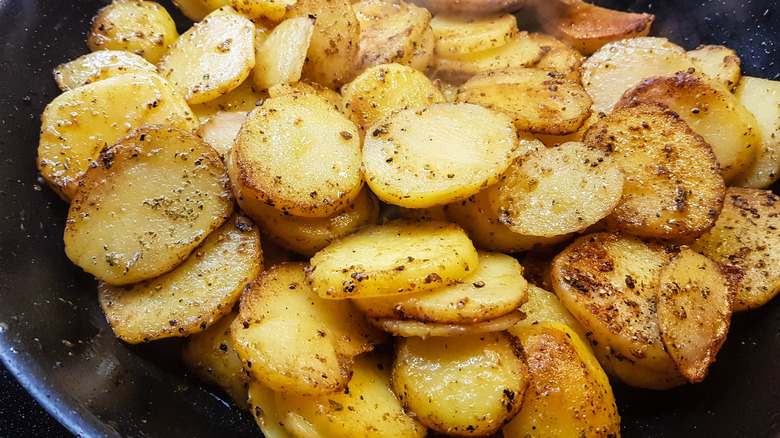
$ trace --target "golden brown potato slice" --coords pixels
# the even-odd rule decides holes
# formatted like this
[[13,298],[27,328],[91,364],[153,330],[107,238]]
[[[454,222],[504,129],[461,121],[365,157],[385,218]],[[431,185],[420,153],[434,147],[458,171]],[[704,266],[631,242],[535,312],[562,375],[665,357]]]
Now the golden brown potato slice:
[[552,237],[583,231],[611,213],[621,200],[624,182],[624,175],[616,161],[602,151],[580,143],[570,142],[557,147],[539,150],[522,159],[516,160],[503,176],[500,182],[488,190],[488,196],[500,220],[513,232],[530,236]]
[[762,140],[756,119],[730,92],[721,90],[710,85],[704,79],[682,72],[674,76],[656,77],[643,80],[639,85],[627,91],[617,104],[616,108],[633,105],[639,102],[652,101],[661,103],[678,114],[685,123],[711,146],[719,163],[723,179],[728,183],[750,166],[755,160],[755,151],[759,149]]
[[239,86],[249,75],[255,64],[255,54],[254,50],[255,28],[250,20],[226,7],[212,13],[182,34],[159,61],[158,65],[161,75],[183,94],[188,103],[194,104],[206,102],[225,94]]
[[[296,83],[300,78],[314,28],[312,20],[307,17],[298,17],[285,20],[272,30],[264,41],[257,49],[253,77],[254,83],[261,89],[268,89],[277,84],[284,83]],[[264,1],[262,3],[273,3]]]
[[355,200],[363,185],[360,173],[360,143],[357,130],[353,123],[322,98],[311,94],[287,94],[265,100],[249,114],[236,139],[236,145],[231,161],[234,189],[240,201],[246,205],[264,203],[291,214],[308,217],[326,217],[337,213]]
[[240,85],[231,91],[205,103],[191,105],[192,112],[203,122],[208,120],[219,112],[234,111],[248,112],[252,110],[263,100],[269,97],[267,93],[256,88],[252,80],[246,80]]
[[114,0],[112,3],[102,8],[92,20],[92,24],[88,37],[87,44],[92,51],[103,50],[121,50],[133,53],[143,57],[151,63],[155,64],[179,36],[174,21],[168,13],[160,4],[151,1],[133,0]]
[[435,52],[438,56],[447,57],[461,55],[502,46],[514,35],[518,32],[517,24],[515,16],[510,14],[498,14],[481,17],[477,16],[466,16],[458,14],[440,14],[433,17],[430,24],[435,38]]
[[520,69],[491,71],[474,77],[461,86],[457,101],[472,103],[507,114],[512,117],[518,130],[545,134],[564,135],[576,132],[590,115],[591,100],[578,81],[559,78],[550,73],[537,69],[528,68]]
[[580,67],[586,58],[583,55],[568,44],[549,35],[541,33],[532,33],[528,36],[540,45],[544,52],[542,58],[532,67],[553,73],[566,79],[580,80]]
[[741,62],[735,51],[724,46],[716,45],[703,45],[694,50],[688,51],[688,56],[695,65],[697,72],[703,73],[708,77],[725,90],[733,90],[736,85],[740,82],[741,74]]
[[247,116],[247,112],[239,111],[229,111],[225,112],[219,112],[205,122],[196,130],[195,134],[202,139],[218,152],[223,159],[230,156],[232,150],[235,144],[235,139],[241,127]]
[[182,11],[184,15],[194,21],[200,21],[213,11],[227,5],[229,0],[173,0],[173,4]]
[[262,433],[264,438],[292,438],[292,436],[281,424],[275,401],[276,396],[276,392],[256,380],[251,380],[248,385],[248,391],[250,410],[256,422]]
[[474,334],[500,332],[505,331],[514,326],[526,316],[521,311],[517,310],[497,318],[475,323],[448,323],[426,322],[411,320],[401,320],[393,318],[368,318],[369,322],[375,326],[395,336],[424,338],[433,337],[455,337]]
[[248,218],[235,214],[231,219],[209,235],[188,259],[171,271],[159,277],[126,287],[100,283],[98,297],[107,319],[117,337],[129,343],[147,342],[168,337],[182,337],[203,331],[230,311],[238,301],[244,286],[252,280],[262,270],[263,262],[259,233]]
[[55,80],[62,91],[67,91],[80,86],[125,73],[157,73],[157,67],[140,56],[129,52],[114,50],[100,50],[82,56],[72,61],[59,65],[54,71]]
[[437,432],[455,436],[487,436],[495,432],[520,410],[528,382],[528,371],[520,352],[520,347],[514,338],[503,332],[449,338],[404,338],[396,343],[396,357],[392,371],[393,386],[401,401],[420,422]]
[[42,123],[37,162],[38,168],[47,183],[66,201],[70,201],[74,196],[79,181],[86,170],[97,158],[104,146],[112,144],[125,135],[145,124],[166,124],[189,130],[198,126],[199,122],[183,98],[157,74],[126,74],[106,79],[65,92],[48,104],[41,117]]
[[734,311],[741,311],[761,306],[780,292],[780,232],[778,232],[778,217],[780,217],[780,197],[764,190],[731,187],[727,191],[723,210],[713,228],[691,244],[691,248],[719,263],[736,270],[738,280],[737,293],[734,303]]
[[227,3],[236,10],[241,13],[254,20],[268,20],[276,22],[282,21],[287,11],[295,2],[295,0],[227,0]]
[[409,208],[423,208],[441,205],[467,198],[495,182],[510,164],[518,147],[518,138],[511,120],[508,116],[494,112],[474,104],[440,103],[421,108],[413,108],[397,112],[371,127],[367,133],[362,152],[363,159],[362,170],[367,183],[378,197],[384,202]]
[[235,347],[249,376],[276,391],[295,392],[302,394],[323,394],[343,390],[350,378],[353,357],[363,352],[370,351],[376,344],[384,341],[386,335],[368,324],[362,314],[347,300],[324,300],[311,290],[304,278],[305,263],[288,263],[274,266],[257,277],[246,289],[241,299],[239,316],[231,326]]
[[733,181],[734,185],[755,188],[767,188],[780,178],[780,81],[751,77],[742,77],[735,91],[735,95],[739,102],[754,115],[758,123],[757,127],[763,140],[761,147],[756,153],[756,161]]
[[626,176],[622,200],[609,219],[620,229],[642,237],[691,240],[701,235],[713,226],[722,207],[725,188],[716,159],[711,147],[698,135],[693,132],[677,114],[656,103],[648,102],[629,107],[619,108],[590,127],[583,138],[583,143],[608,151],[623,169]]
[[464,231],[455,224],[445,222],[396,220],[381,226],[367,227],[332,244],[316,254],[311,260],[311,267],[306,274],[307,280],[321,297],[335,299],[370,297],[428,290],[462,281],[479,265],[478,253]]
[[518,336],[523,347],[530,376],[529,386],[526,392],[521,410],[503,429],[504,437],[615,437],[620,435],[620,420],[611,386],[605,373],[589,348],[570,328],[560,323],[543,322],[532,326],[525,327]]
[[533,284],[529,283],[526,289],[528,301],[524,303],[520,309],[526,316],[526,317],[507,330],[509,333],[520,338],[522,334],[528,332],[529,328],[548,323],[562,324],[566,326],[578,336],[584,344],[582,345],[589,351],[591,351],[585,331],[580,323],[569,311],[555,294]]
[[184,261],[203,239],[230,217],[234,205],[226,170],[216,151],[195,136],[179,129],[161,125],[149,125],[137,130],[105,150],[84,175],[70,208],[64,235],[65,251],[73,263],[108,284],[127,285],[156,277],[169,271]]
[[533,2],[530,0],[460,0],[456,1],[448,0],[416,0],[415,2],[428,9],[435,14],[461,14],[474,16],[475,15],[488,15],[498,13],[508,13],[517,11],[521,9],[525,6]]

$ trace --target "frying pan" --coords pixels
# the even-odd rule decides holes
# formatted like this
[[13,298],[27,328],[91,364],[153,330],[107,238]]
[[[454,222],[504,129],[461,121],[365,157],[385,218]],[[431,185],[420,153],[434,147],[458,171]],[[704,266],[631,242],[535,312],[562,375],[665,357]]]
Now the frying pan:
[[[250,416],[229,408],[219,392],[204,387],[180,370],[179,340],[157,341],[148,345],[131,346],[115,340],[97,303],[95,281],[69,262],[63,253],[62,236],[67,206],[39,181],[34,162],[38,140],[39,116],[47,103],[59,93],[50,74],[56,65],[86,53],[85,34],[90,17],[108,1],[94,0],[0,0],[0,202],[3,219],[0,223],[0,359],[13,376],[60,422],[78,436],[243,437],[260,436]],[[662,392],[640,390],[614,385],[625,437],[684,437],[780,436],[780,300],[774,300],[762,308],[735,316],[728,338],[705,382]],[[666,37],[690,50],[701,44],[724,44],[736,50],[742,60],[745,74],[773,79],[780,78],[780,10],[774,0],[698,0],[694,1],[654,0],[622,1],[595,1],[605,7],[657,14],[652,34]],[[168,1],[160,1],[183,23]]]

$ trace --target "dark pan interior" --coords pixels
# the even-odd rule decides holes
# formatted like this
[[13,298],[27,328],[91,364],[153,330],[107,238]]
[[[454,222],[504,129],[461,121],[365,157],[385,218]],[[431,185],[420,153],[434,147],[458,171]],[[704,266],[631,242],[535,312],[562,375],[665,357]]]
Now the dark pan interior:
[[[260,435],[252,419],[229,408],[221,399],[179,370],[178,341],[166,341],[132,347],[115,340],[97,304],[94,282],[65,258],[61,238],[67,206],[38,180],[34,162],[38,140],[39,116],[47,103],[59,93],[50,73],[55,66],[86,52],[85,33],[90,17],[107,1],[3,0],[0,4],[0,196],[3,219],[0,223],[0,358],[5,366],[39,402],[73,433],[82,436],[134,436],[247,437]],[[699,436],[780,436],[780,301],[776,300],[761,309],[735,316],[728,338],[705,382],[664,392],[640,391],[616,385],[615,390],[623,423],[623,432],[626,437]],[[690,50],[701,44],[724,44],[735,49],[742,60],[745,74],[780,79],[780,11],[774,0],[730,1],[683,1],[668,0],[604,1],[595,3],[617,9],[650,12],[658,15],[653,34],[667,37]]]

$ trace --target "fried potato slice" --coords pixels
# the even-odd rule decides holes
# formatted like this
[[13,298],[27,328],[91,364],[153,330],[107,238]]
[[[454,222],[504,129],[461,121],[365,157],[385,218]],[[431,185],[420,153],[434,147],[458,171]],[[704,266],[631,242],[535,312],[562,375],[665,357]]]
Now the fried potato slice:
[[182,34],[159,61],[158,65],[161,75],[183,94],[188,103],[193,104],[207,102],[227,93],[240,85],[250,74],[255,64],[254,42],[255,38],[255,27],[249,19],[237,13],[227,6],[213,12]]
[[467,198],[495,182],[510,164],[518,147],[518,138],[510,118],[474,104],[440,103],[421,108],[413,108],[397,112],[371,127],[364,142],[362,170],[367,183],[378,197],[384,202],[409,208],[423,208],[441,205]]
[[499,13],[508,13],[517,11],[521,9],[525,6],[533,2],[530,0],[460,0],[456,1],[448,0],[416,0],[415,2],[429,10],[435,14],[461,14],[474,16],[475,15],[487,15]]
[[363,185],[360,173],[360,143],[356,127],[351,121],[321,98],[311,94],[287,94],[265,100],[249,114],[236,139],[236,146],[231,159],[234,190],[241,202],[248,206],[252,204],[265,203],[290,214],[308,217],[327,217],[337,213],[356,199]]
[[264,438],[294,438],[283,426],[280,421],[279,413],[275,402],[276,392],[256,380],[250,380],[248,387],[249,403],[251,407],[250,411],[262,433]]
[[283,20],[287,11],[295,2],[295,0],[226,0],[229,5],[239,12],[254,20],[269,20],[275,22],[279,22]]
[[528,369],[521,356],[520,347],[514,338],[503,332],[497,332],[451,338],[432,337],[427,339],[411,338],[400,339],[396,345],[396,357],[392,370],[392,384],[401,401],[416,417],[420,422],[437,432],[454,436],[488,436],[495,432],[520,410],[528,382]]
[[638,37],[606,44],[583,63],[581,70],[583,86],[593,101],[592,110],[610,112],[625,91],[640,83],[643,78],[658,76],[669,76],[695,67],[685,50],[663,38],[653,37]]
[[70,208],[64,235],[65,251],[73,263],[110,285],[128,285],[162,275],[183,262],[202,240],[229,218],[234,206],[226,170],[216,151],[193,135],[173,127],[158,125],[148,125],[137,130],[105,150],[84,175]]
[[494,319],[473,323],[447,323],[427,322],[411,320],[401,320],[393,318],[368,318],[369,322],[375,326],[395,336],[424,338],[433,337],[452,337],[484,333],[502,332],[507,330],[515,325],[525,317],[521,311],[517,310]]
[[580,67],[586,58],[567,43],[557,39],[547,34],[539,33],[532,33],[528,36],[542,47],[544,54],[537,64],[531,67],[553,73],[557,76],[567,79],[580,80]]
[[709,365],[713,362],[718,351],[725,340],[730,325],[734,293],[728,279],[721,271],[717,263],[686,247],[661,271],[661,284],[657,308],[659,328],[665,347],[683,375],[691,382],[701,382],[706,375]]
[[114,0],[108,5],[99,10],[98,14],[92,19],[90,31],[88,35],[87,44],[91,51],[106,50],[120,50],[134,53],[145,58],[149,62],[155,64],[179,35],[176,29],[175,23],[164,7],[155,2],[138,0]]
[[578,81],[559,78],[553,74],[534,68],[491,71],[475,76],[462,85],[459,91],[457,101],[477,104],[490,109],[505,113],[514,119],[515,126],[518,130],[544,134],[565,135],[576,132],[590,115],[590,108],[592,101]]
[[703,45],[694,50],[688,51],[688,56],[696,67],[696,71],[704,74],[725,90],[731,91],[740,82],[741,74],[741,61],[734,50],[724,46],[718,45]]
[[605,373],[585,342],[568,326],[554,322],[542,322],[535,325],[525,327],[518,335],[524,351],[529,371],[529,386],[526,392],[521,410],[503,429],[504,436],[519,437],[525,436],[556,437],[620,436],[620,419],[611,386]]
[[255,87],[253,81],[249,80],[244,80],[237,88],[210,101],[199,104],[191,105],[192,112],[202,121],[207,121],[219,112],[236,111],[248,112],[252,110],[263,100],[269,97],[268,93]]
[[617,104],[616,108],[634,105],[638,102],[652,101],[661,103],[678,114],[693,131],[702,136],[712,148],[719,163],[723,179],[728,183],[750,166],[755,160],[755,151],[759,149],[762,141],[756,118],[729,92],[715,88],[699,77],[682,72],[674,76],[648,78],[632,89],[627,91]]
[[460,282],[476,269],[479,263],[478,253],[464,231],[456,225],[448,222],[395,220],[380,226],[367,227],[330,245],[312,257],[311,266],[306,275],[307,281],[321,297],[335,299],[371,297],[427,290]]
[[[296,83],[300,78],[314,29],[314,25],[309,17],[298,17],[285,20],[272,30],[256,52],[255,64],[252,75],[255,84],[261,89],[268,89],[277,84],[284,83]],[[273,3],[275,2],[262,1],[261,3]]]
[[424,438],[427,434],[427,429],[412,416],[408,414],[391,387],[390,373],[392,361],[388,354],[372,352],[356,357],[353,367],[353,374],[346,391],[324,395],[310,396],[292,393],[277,393],[275,397],[275,408],[279,416],[279,423],[294,436],[402,438]]
[[173,0],[174,5],[181,10],[184,15],[194,21],[200,21],[213,11],[227,5],[229,0]]
[[608,151],[623,169],[626,176],[622,199],[609,218],[617,228],[642,237],[691,240],[701,235],[713,226],[722,207],[725,186],[712,148],[698,135],[693,132],[677,114],[656,103],[646,102],[633,106],[619,108],[590,127],[583,138],[583,143]]
[[692,249],[735,271],[738,280],[736,297],[733,306],[735,311],[742,311],[758,307],[764,304],[780,292],[780,234],[777,223],[780,216],[780,198],[769,191],[744,188],[729,187],[727,191],[724,207],[714,227],[690,245]]
[[295,392],[302,394],[325,394],[345,389],[350,377],[353,357],[367,351],[385,340],[385,334],[371,326],[350,302],[345,300],[324,300],[310,289],[304,278],[305,263],[284,263],[273,267],[259,275],[247,288],[241,298],[239,315],[231,327],[236,350],[244,363],[244,367],[251,377],[276,391]]
[[527,299],[526,291],[527,283],[522,274],[522,267],[516,259],[500,253],[479,252],[479,266],[461,283],[442,287],[428,291],[399,295],[354,299],[355,306],[369,317],[439,323],[470,324],[498,318],[512,312],[522,305]]
[[529,283],[526,289],[528,301],[524,303],[520,309],[526,316],[526,317],[507,330],[511,334],[521,339],[522,334],[535,331],[528,329],[543,324],[553,323],[565,325],[584,342],[583,347],[591,351],[590,345],[587,342],[586,332],[578,321],[565,306],[559,298],[553,293],[533,284]]
[[318,96],[326,101],[333,108],[343,113],[341,95],[336,91],[312,82],[297,82],[295,83],[281,83],[269,88],[268,93],[270,97],[277,97],[286,94],[309,94]]
[[195,133],[219,153],[222,158],[229,157],[235,145],[235,139],[243,123],[246,119],[248,113],[241,111],[227,111],[217,113],[206,122],[199,126]]
[[756,153],[756,161],[733,181],[734,185],[761,189],[767,188],[780,178],[780,81],[751,77],[742,77],[735,91],[735,95],[738,101],[754,115],[758,123],[757,129],[763,139],[760,149]]
[[130,52],[115,50],[100,50],[82,56],[76,59],[60,65],[54,71],[55,80],[62,91],[67,91],[74,88],[124,73],[157,73],[157,67],[142,57]]
[[87,169],[97,158],[104,146],[112,144],[135,129],[145,124],[166,124],[189,130],[198,126],[199,122],[187,104],[165,80],[155,74],[126,74],[106,79],[71,90],[60,95],[48,104],[41,117],[42,123],[37,162],[38,168],[45,180],[64,200],[69,201],[74,197],[78,183]]
[[511,231],[525,235],[551,237],[582,231],[610,214],[619,203],[623,192],[624,176],[619,165],[609,156],[602,151],[580,143],[570,142],[557,147],[538,150],[525,158],[516,160],[502,177],[500,182],[488,189],[488,197],[499,218]]
[[458,14],[438,14],[432,18],[430,24],[434,35],[436,55],[443,57],[454,56],[495,48],[506,44],[509,39],[518,32],[516,17],[510,14],[500,14],[485,16],[466,16]]

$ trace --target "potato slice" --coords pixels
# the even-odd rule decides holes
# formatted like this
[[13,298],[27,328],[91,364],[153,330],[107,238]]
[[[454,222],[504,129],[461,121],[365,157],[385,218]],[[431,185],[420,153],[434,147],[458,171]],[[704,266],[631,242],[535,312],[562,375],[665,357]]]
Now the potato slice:
[[537,64],[531,67],[556,74],[556,76],[579,81],[580,77],[580,68],[586,57],[563,41],[557,39],[549,35],[541,33],[532,33],[528,36],[540,45],[544,52],[542,57]]
[[269,97],[268,93],[256,88],[252,80],[245,80],[241,85],[229,92],[207,102],[190,106],[199,119],[204,122],[215,116],[218,112],[235,111],[248,112],[252,110],[263,100]]
[[487,436],[495,432],[520,410],[528,382],[527,367],[521,357],[520,348],[515,339],[503,332],[465,336],[454,338],[404,338],[396,343],[396,357],[392,371],[393,386],[401,401],[416,417],[420,422],[437,432],[455,436]]
[[754,115],[758,123],[757,128],[763,140],[761,147],[756,153],[756,161],[733,181],[733,185],[755,188],[767,188],[780,178],[780,81],[775,81],[752,77],[742,77],[735,91],[735,95],[738,101]]
[[173,4],[182,11],[185,16],[194,21],[200,21],[210,13],[228,4],[228,0],[173,0]]
[[231,159],[231,171],[234,176],[234,189],[240,201],[247,205],[265,203],[290,214],[308,217],[326,217],[337,213],[356,199],[363,185],[360,173],[360,143],[356,127],[351,121],[318,96],[309,94],[288,94],[265,100],[249,114],[236,139],[236,146]]
[[581,69],[583,86],[593,101],[592,110],[610,112],[625,91],[640,83],[643,78],[658,76],[670,76],[680,71],[685,71],[695,67],[685,50],[663,38],[651,37],[638,37],[606,44],[584,62]]
[[578,81],[559,78],[543,70],[528,68],[520,69],[491,71],[474,77],[461,86],[457,101],[472,103],[507,114],[512,117],[518,130],[544,134],[565,135],[576,132],[590,115],[590,108],[592,101]]
[[742,311],[758,307],[764,304],[780,292],[780,235],[777,223],[780,212],[780,197],[764,190],[731,187],[727,191],[723,210],[713,228],[691,244],[692,249],[736,271],[738,280],[734,311]]
[[456,225],[447,222],[395,220],[382,226],[367,227],[332,244],[316,254],[311,260],[311,266],[306,275],[308,282],[321,297],[335,299],[370,297],[428,290],[462,281],[479,265],[478,253],[464,231]]
[[555,294],[533,284],[529,283],[526,289],[528,301],[524,303],[520,309],[526,316],[526,317],[507,330],[509,333],[522,339],[524,333],[534,332],[534,329],[529,330],[529,328],[551,323],[562,324],[579,337],[584,343],[582,347],[591,351],[586,332],[578,321]]
[[661,273],[660,297],[657,306],[659,328],[665,347],[683,375],[690,381],[695,383],[703,380],[718,351],[725,340],[730,325],[734,295],[729,280],[721,271],[717,263],[690,249],[683,249]]
[[518,147],[518,138],[510,118],[473,104],[438,103],[422,108],[399,111],[370,128],[363,147],[363,174],[368,184],[381,201],[409,208],[423,208],[441,205],[467,198],[497,181],[500,175],[509,165]]
[[[294,83],[299,81],[314,29],[314,25],[309,17],[290,18],[284,21],[274,28],[256,52],[255,64],[252,77],[256,85],[261,89],[267,89],[277,84],[284,83]],[[264,1],[261,3],[274,3]]]
[[354,299],[352,303],[368,317],[440,323],[463,324],[471,324],[497,318],[515,310],[527,300],[526,291],[527,283],[522,274],[522,268],[517,260],[504,254],[481,252],[479,256],[479,266],[461,283],[422,292],[381,297]]
[[249,403],[251,407],[250,411],[262,433],[264,438],[293,438],[291,434],[281,424],[275,401],[276,392],[259,382],[252,380],[248,386]]
[[334,90],[315,83],[307,82],[297,82],[292,84],[282,83],[278,84],[268,89],[268,93],[270,97],[277,97],[286,94],[309,94],[318,96],[326,101],[333,108],[343,113],[342,106],[342,99],[340,94]]
[[246,119],[248,113],[241,111],[228,111],[226,112],[220,112],[216,114],[203,124],[196,130],[195,134],[202,139],[218,152],[223,159],[230,156],[231,152],[235,145],[235,139],[243,123]]
[[38,168],[47,183],[65,200],[69,201],[74,197],[78,183],[86,170],[98,157],[102,149],[144,124],[167,124],[187,130],[193,129],[200,124],[186,103],[162,78],[154,74],[126,74],[106,79],[68,91],[55,98],[43,111],[41,133],[37,161]]
[[600,150],[588,147],[581,143],[570,142],[554,148],[542,149],[531,154],[527,158],[517,160],[504,175],[499,183],[488,189],[488,196],[499,218],[511,231],[525,235],[551,237],[582,231],[610,214],[621,200],[624,182],[623,172],[613,159]]
[[73,263],[110,285],[127,285],[156,277],[169,271],[184,261],[203,239],[230,217],[233,205],[227,172],[216,151],[193,135],[176,128],[160,125],[149,125],[135,131],[104,151],[84,175],[70,208],[64,235],[65,251]]
[[440,14],[433,17],[430,24],[435,38],[435,52],[437,56],[445,57],[461,55],[502,46],[518,32],[517,24],[515,16],[510,14],[491,15],[483,17],[467,16],[456,14],[451,15]]
[[489,333],[505,331],[514,326],[526,316],[521,311],[517,310],[494,319],[473,323],[448,323],[426,322],[411,320],[402,320],[391,318],[368,318],[369,322],[375,326],[395,336],[424,338],[433,337],[452,337],[484,333]]
[[227,0],[227,3],[236,10],[241,13],[254,20],[268,20],[278,22],[283,20],[287,11],[295,2],[295,0]]
[[519,335],[528,366],[530,379],[521,410],[503,429],[504,436],[515,437],[559,437],[620,436],[620,418],[609,380],[588,346],[568,327],[560,323],[543,322],[532,326],[525,327]]
[[735,51],[724,46],[716,45],[703,45],[694,50],[688,51],[688,56],[694,64],[697,71],[704,74],[725,90],[730,91],[740,82],[741,74],[741,62]]
[[648,78],[632,89],[627,91],[617,104],[616,108],[634,105],[638,102],[650,101],[659,102],[678,114],[693,131],[702,136],[712,148],[719,163],[723,178],[727,184],[752,164],[755,160],[755,151],[759,149],[762,140],[756,119],[730,92],[717,89],[701,79],[684,72],[672,76]]
[[92,20],[91,26],[86,45],[93,51],[104,50],[120,50],[134,53],[144,58],[154,65],[179,36],[174,21],[165,9],[160,4],[151,1],[133,0],[114,0],[112,3],[102,8]]
[[294,392],[302,394],[323,394],[343,390],[350,378],[352,358],[360,353],[372,350],[374,345],[385,340],[385,334],[372,327],[350,302],[343,300],[323,300],[309,288],[304,277],[305,263],[288,263],[274,266],[257,277],[247,288],[241,298],[239,317],[234,322],[231,329],[236,349],[249,375],[275,391]]
[[160,60],[158,66],[161,74],[176,88],[181,91],[188,103],[193,104],[207,102],[227,93],[240,85],[249,75],[255,64],[254,41],[256,29],[250,20],[234,11],[230,14],[229,6],[210,14],[181,35]]
[[428,430],[413,417],[407,413],[396,395],[392,391],[390,377],[392,361],[388,354],[372,353],[357,356],[353,368],[353,375],[345,391],[326,395],[310,396],[292,393],[276,393],[275,404],[281,425],[294,436],[333,437],[424,438]]
[[456,1],[448,0],[417,0],[416,2],[436,14],[451,14],[480,15],[488,15],[498,13],[508,13],[518,11],[527,5],[532,4],[532,0],[460,0]]
[[67,91],[74,88],[124,73],[148,73],[157,74],[157,67],[140,56],[129,52],[114,50],[100,50],[82,56],[76,59],[60,65],[54,71],[55,80],[62,91]]
[[583,138],[583,143],[608,151],[622,167],[626,175],[623,198],[609,219],[620,229],[639,236],[657,238],[691,240],[701,235],[714,225],[722,206],[725,188],[716,159],[711,147],[698,135],[693,132],[677,114],[656,103],[648,102],[629,107],[619,108],[590,127]]

